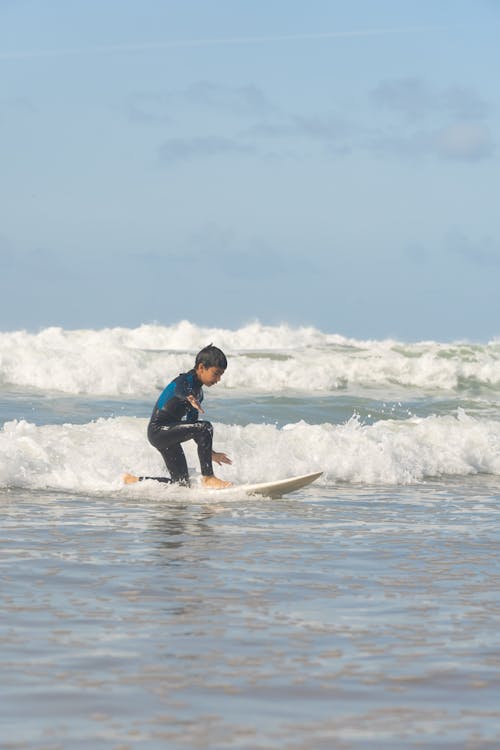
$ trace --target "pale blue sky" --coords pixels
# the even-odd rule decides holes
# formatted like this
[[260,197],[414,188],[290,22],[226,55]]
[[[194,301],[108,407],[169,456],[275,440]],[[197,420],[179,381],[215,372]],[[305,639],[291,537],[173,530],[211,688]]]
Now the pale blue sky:
[[500,3],[495,0],[356,0],[346,1],[244,0],[0,0],[0,328],[135,326],[149,321],[168,325],[184,318],[201,325],[233,327],[249,322],[304,324],[358,338],[461,339],[485,340],[500,335],[499,119]]

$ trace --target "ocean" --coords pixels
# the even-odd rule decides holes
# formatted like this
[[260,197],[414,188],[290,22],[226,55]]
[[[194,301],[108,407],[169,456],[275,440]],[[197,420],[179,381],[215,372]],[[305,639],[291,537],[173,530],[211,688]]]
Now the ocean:
[[[188,748],[254,750],[402,750],[421,748],[481,750],[500,747],[500,531],[500,343],[357,340],[307,327],[248,325],[234,330],[212,329],[184,321],[169,326],[145,325],[132,329],[16,331],[0,334],[1,429],[0,436],[0,563],[2,610],[0,629],[0,747],[4,750],[184,750]],[[165,474],[161,457],[146,441],[146,425],[158,393],[175,375],[192,368],[196,352],[211,341],[226,352],[230,364],[220,383],[205,392],[204,409],[215,430],[214,448],[230,454],[234,464],[215,468],[218,475],[236,484],[229,490],[206,493],[198,483],[199,466],[193,444],[185,447],[193,483],[191,490],[152,482],[123,486],[122,473]],[[315,484],[278,500],[246,496],[236,485],[323,470]]]

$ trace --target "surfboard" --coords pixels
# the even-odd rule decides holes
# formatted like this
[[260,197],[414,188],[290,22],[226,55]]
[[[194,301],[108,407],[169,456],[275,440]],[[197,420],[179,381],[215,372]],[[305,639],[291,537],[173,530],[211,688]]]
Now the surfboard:
[[[228,492],[232,490],[244,491],[247,495],[259,495],[272,498],[278,498],[284,495],[298,490],[308,485],[321,476],[323,472],[315,472],[306,474],[269,482],[251,484],[235,485],[231,485],[224,489],[213,489],[207,488],[205,491],[219,495],[224,491]],[[123,476],[123,480],[125,484],[132,484],[147,479],[170,483],[169,478],[147,477],[139,477],[128,473]]]
[[235,485],[229,489],[243,490],[247,495],[259,495],[274,498],[278,498],[284,495],[298,490],[308,485],[321,476],[323,472],[317,472],[293,477],[269,482],[241,485]]

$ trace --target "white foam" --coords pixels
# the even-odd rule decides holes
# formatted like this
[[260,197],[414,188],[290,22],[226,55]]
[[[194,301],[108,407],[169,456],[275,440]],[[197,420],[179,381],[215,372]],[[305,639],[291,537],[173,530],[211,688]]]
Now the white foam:
[[[438,476],[462,476],[479,473],[500,474],[500,422],[475,419],[460,410],[456,415],[443,417],[411,418],[404,421],[382,421],[365,426],[355,417],[344,425],[295,423],[281,428],[269,424],[215,425],[215,449],[226,451],[233,458],[233,466],[215,467],[220,475],[237,483],[264,481],[316,471],[325,471],[319,483],[354,482],[380,484],[407,484]],[[161,457],[147,442],[145,433],[148,420],[126,417],[99,420],[83,425],[70,424],[37,426],[24,421],[7,422],[0,433],[0,449],[3,459],[0,469],[0,486],[87,492],[107,492],[122,489],[121,474],[126,471],[148,475],[165,475]],[[185,444],[190,471],[195,476],[199,470],[194,443]],[[164,492],[157,484],[146,492]]]
[[394,341],[359,341],[305,327],[267,326],[256,323],[235,330],[203,328],[184,321],[172,326],[145,325],[134,329],[70,330],[47,328],[35,334],[22,331],[0,334],[0,383],[52,392],[57,391],[75,394],[151,396],[175,375],[192,367],[195,353],[206,344],[212,342],[221,347],[229,355],[229,367],[217,389],[266,393],[304,391],[310,395],[326,393],[353,386],[414,388],[432,391],[453,391],[467,385],[500,390],[500,343],[477,344],[425,342],[404,345]]

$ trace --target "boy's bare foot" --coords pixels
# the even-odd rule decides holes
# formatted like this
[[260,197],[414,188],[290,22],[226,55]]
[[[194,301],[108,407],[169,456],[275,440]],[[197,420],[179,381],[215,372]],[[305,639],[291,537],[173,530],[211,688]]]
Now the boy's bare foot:
[[221,489],[226,488],[232,486],[232,482],[225,481],[220,479],[214,475],[210,476],[202,476],[202,483],[204,487],[212,489]]
[[139,481],[138,477],[129,473],[127,473],[123,475],[123,482],[126,484],[130,484],[135,483]]

